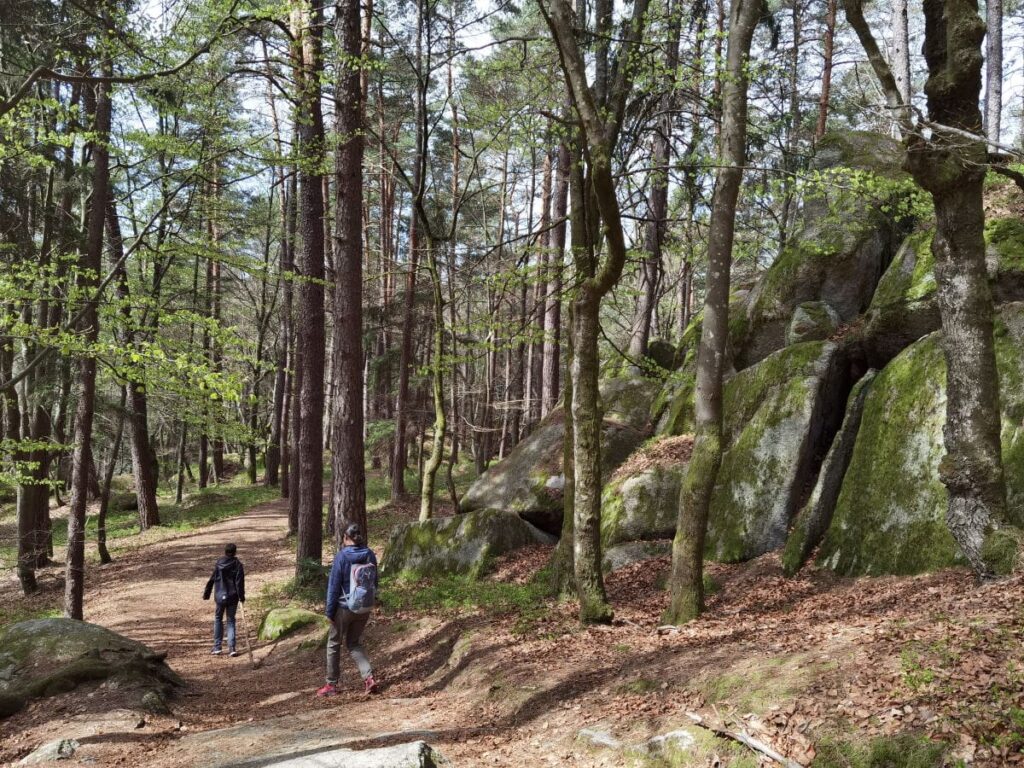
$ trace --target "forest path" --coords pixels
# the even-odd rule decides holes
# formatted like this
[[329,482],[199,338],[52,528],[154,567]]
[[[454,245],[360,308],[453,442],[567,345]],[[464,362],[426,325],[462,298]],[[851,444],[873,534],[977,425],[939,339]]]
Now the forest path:
[[[287,500],[276,500],[251,508],[245,514],[120,554],[116,562],[91,571],[85,607],[85,619],[102,625],[157,649],[169,651],[169,661],[178,672],[200,686],[220,684],[221,668],[212,665],[223,660],[210,658],[214,602],[201,600],[203,589],[226,543],[235,542],[246,572],[246,589],[249,596],[256,596],[265,584],[289,578],[294,562],[285,538],[287,531]],[[238,614],[239,650],[244,651],[242,615]],[[225,672],[243,666],[232,659],[232,667],[222,667]]]
[[[361,683],[345,655],[342,660],[342,695],[327,701],[314,698],[314,692],[323,682],[324,651],[291,646],[256,645],[257,602],[263,586],[284,583],[294,572],[294,551],[287,541],[287,500],[277,500],[257,505],[240,516],[120,553],[114,563],[90,570],[84,617],[168,654],[167,662],[186,682],[185,690],[172,702],[173,718],[150,717],[145,728],[85,738],[89,746],[81,753],[103,764],[135,761],[144,754],[147,765],[204,766],[258,764],[275,756],[307,754],[334,746],[376,739],[392,742],[415,739],[432,724],[424,719],[432,714],[422,701],[384,696],[368,698],[362,694]],[[238,657],[211,656],[214,602],[201,599],[204,586],[227,542],[235,543],[246,571],[247,616],[238,611]],[[243,634],[247,629],[260,667],[250,665]],[[378,630],[371,624],[367,641],[373,656],[373,637]]]

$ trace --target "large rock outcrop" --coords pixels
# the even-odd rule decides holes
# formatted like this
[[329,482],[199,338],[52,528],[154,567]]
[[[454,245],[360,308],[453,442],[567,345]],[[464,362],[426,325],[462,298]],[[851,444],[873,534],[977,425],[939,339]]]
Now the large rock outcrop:
[[[878,375],[866,397],[861,423],[830,526],[819,550],[819,562],[843,574],[910,574],[958,564],[960,555],[945,522],[946,493],[937,473],[944,452],[943,431],[945,416],[945,365],[939,332],[915,342],[891,361]],[[1024,506],[1024,342],[1024,304],[1014,303],[1001,308],[996,327],[996,347],[1001,387],[1003,457],[1010,513],[1019,517]]]
[[555,544],[556,538],[539,530],[513,512],[489,509],[400,525],[393,530],[380,564],[382,573],[404,577],[416,577],[451,574],[481,575],[490,565],[493,557],[533,544]]
[[[498,509],[514,512],[543,530],[556,534],[560,532],[563,513],[564,476],[562,470],[564,419],[562,408],[550,412],[529,436],[515,447],[506,458],[489,468],[470,487],[460,503],[460,511],[467,512],[483,509]],[[651,432],[650,417],[651,405],[659,389],[659,382],[638,376],[625,376],[601,381],[600,391],[603,409],[602,471],[607,478]]]
[[[820,181],[803,190],[803,210],[786,246],[753,287],[732,295],[724,395],[725,447],[711,502],[706,556],[728,562],[748,559],[788,544],[783,560],[789,573],[800,567],[818,546],[820,562],[843,573],[909,573],[950,565],[959,557],[944,520],[946,496],[938,476],[945,402],[944,377],[927,201],[902,169],[902,146],[872,133],[835,134],[819,144],[812,171]],[[696,352],[701,331],[699,312],[684,332],[670,370],[661,371],[662,386],[645,386],[630,418],[606,413],[601,533],[607,569],[668,551],[686,461],[649,462],[650,446],[694,432]],[[1011,512],[1024,510],[1024,428],[1024,379],[1022,341],[1024,286],[1024,195],[1010,183],[999,181],[986,187],[988,273],[994,302],[1002,311],[998,343],[1004,431],[1004,459]],[[492,468],[468,493],[465,508],[489,506],[512,510],[557,532],[562,514],[562,415],[556,412],[507,460]],[[603,385],[631,389],[637,380],[625,376]],[[1017,542],[1015,528],[1003,539],[1010,556]],[[640,445],[650,424],[656,424],[654,441]]]
[[[881,184],[863,194],[842,185],[832,192],[826,182],[819,193],[808,197],[803,212],[803,223],[746,299],[731,323],[730,341],[737,370],[748,367],[787,345],[787,331],[800,304],[822,302],[843,322],[851,322],[869,306],[878,282],[900,244],[903,228],[898,216],[888,211],[879,196],[895,195],[895,190]],[[852,132],[827,136],[819,146],[814,169],[827,174],[842,168],[856,169],[854,173],[869,172],[879,179],[897,182],[906,176],[901,170],[902,152],[897,142],[874,134]]]
[[132,704],[143,709],[164,709],[165,699],[182,681],[164,662],[165,654],[156,654],[145,646],[98,625],[64,618],[26,620],[0,630],[0,716],[8,716],[21,709],[30,699],[46,697],[68,692],[85,683],[102,682],[123,689]]
[[817,471],[817,462],[841,422],[847,388],[845,360],[838,346],[827,342],[807,342],[782,349],[754,366],[738,373],[727,382],[724,391],[724,454],[712,496],[705,552],[715,561],[742,561],[783,546],[789,525],[802,504]]
[[[916,340],[940,328],[941,324],[936,295],[937,287],[933,273],[934,259],[931,252],[933,231],[930,226],[913,233],[906,239],[880,281],[865,316],[864,340],[862,344],[867,361],[873,366],[881,367]],[[993,299],[998,304],[1024,300],[1024,221],[1016,217],[990,217],[985,228],[987,266]]]

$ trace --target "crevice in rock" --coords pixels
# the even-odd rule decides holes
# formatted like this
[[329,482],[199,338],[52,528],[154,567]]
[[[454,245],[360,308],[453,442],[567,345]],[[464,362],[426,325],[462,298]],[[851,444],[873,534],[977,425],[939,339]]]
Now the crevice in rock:
[[813,490],[826,457],[842,425],[848,397],[854,386],[866,370],[859,355],[851,355],[849,348],[841,346],[833,356],[817,395],[805,443],[796,472],[795,492],[791,497],[791,507],[788,511],[788,520],[793,521],[806,504]]

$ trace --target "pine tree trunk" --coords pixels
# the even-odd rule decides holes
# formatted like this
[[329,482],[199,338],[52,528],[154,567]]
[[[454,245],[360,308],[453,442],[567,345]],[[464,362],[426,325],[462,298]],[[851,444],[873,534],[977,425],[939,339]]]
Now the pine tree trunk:
[[[412,199],[409,229],[409,267],[406,280],[399,367],[399,380],[396,407],[394,444],[391,465],[391,497],[392,503],[401,499],[407,494],[404,476],[407,464],[407,428],[409,404],[409,379],[413,356],[414,304],[419,252],[420,228],[417,206],[422,200],[424,179],[423,170],[426,154],[426,130],[425,121],[427,77],[419,76],[415,97],[415,146]],[[416,69],[422,70],[424,24],[425,14],[424,1],[417,2]]]
[[[362,168],[363,150],[363,109],[360,71],[353,65],[347,66],[343,63],[339,71],[335,102],[337,146],[335,173],[335,247],[336,271],[333,306],[334,320],[332,363],[336,393],[333,401],[332,466],[332,505],[335,516],[335,540],[340,549],[344,531],[351,522],[366,530],[365,466],[364,449],[364,361],[362,340],[363,262],[362,218],[363,210]],[[337,6],[336,39],[344,61],[357,61],[362,51],[360,0],[343,0]]]
[[296,578],[299,583],[314,583],[318,580],[323,546],[323,441],[325,344],[323,186],[320,172],[324,159],[324,131],[321,102],[323,11],[321,5],[303,0],[300,10],[293,11],[293,27],[296,34],[297,54],[301,63],[295,73],[299,97],[299,114],[304,117],[297,124],[299,151],[299,223],[301,246],[298,250],[296,268],[301,280],[298,290],[298,314],[302,319],[297,330],[297,356],[301,369],[298,391],[298,508],[296,562]]
[[[290,277],[285,280],[282,305],[283,321],[283,332],[286,342],[286,371],[282,409],[281,448],[281,497],[289,500],[289,535],[295,534],[297,527],[297,505],[293,508],[292,497],[298,498],[292,487],[292,477],[297,477],[297,472],[293,471],[293,459],[297,442],[296,428],[298,411],[295,405],[298,388],[295,378],[300,369],[296,357],[293,305],[293,281]],[[289,246],[284,255],[288,257],[285,266],[287,272],[294,272],[294,256],[297,237],[297,169],[293,169],[289,183],[287,217],[286,227]]]
[[[157,479],[154,473],[155,458],[151,449],[148,422],[148,406],[145,385],[139,376],[127,382],[128,396],[128,410],[133,476],[137,500],[140,531],[160,524],[157,502]],[[106,215],[106,227],[110,243],[109,248],[115,266],[116,292],[120,306],[120,313],[124,327],[119,335],[120,341],[126,349],[134,348],[136,341],[133,329],[136,324],[132,312],[127,270],[123,261],[124,245],[112,190],[107,200]]]
[[838,0],[828,0],[825,23],[823,47],[823,61],[822,80],[817,121],[815,135],[816,140],[823,138],[827,127],[827,119],[830,105],[831,83],[833,69],[834,43]]

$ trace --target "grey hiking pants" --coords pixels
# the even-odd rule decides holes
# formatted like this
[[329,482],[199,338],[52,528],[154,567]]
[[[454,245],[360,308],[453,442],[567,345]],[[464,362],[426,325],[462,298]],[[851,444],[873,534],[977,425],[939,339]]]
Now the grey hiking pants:
[[358,668],[360,675],[364,680],[372,674],[372,668],[361,644],[361,637],[370,617],[370,613],[356,614],[346,609],[339,607],[336,611],[330,627],[327,646],[327,670],[326,679],[328,683],[337,684],[340,671],[340,647],[342,638],[350,655]]

